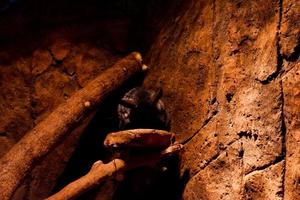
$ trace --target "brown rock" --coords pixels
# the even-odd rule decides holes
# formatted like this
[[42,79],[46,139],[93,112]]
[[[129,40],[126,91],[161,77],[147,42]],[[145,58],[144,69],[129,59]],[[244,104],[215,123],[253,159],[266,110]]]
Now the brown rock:
[[61,61],[68,55],[71,49],[71,45],[70,42],[69,42],[65,40],[57,40],[50,48],[51,52],[56,60]]
[[93,79],[97,75],[101,72],[109,67],[118,59],[109,52],[103,49],[92,48],[88,46],[83,52],[81,49],[81,60],[80,58],[81,65],[76,65],[76,77],[77,75],[79,85],[83,87],[83,86],[87,84],[87,82]]
[[30,89],[28,83],[24,79],[22,75],[15,67],[11,66],[6,67],[0,66],[0,109],[2,114],[0,116],[0,132],[10,138],[8,138],[9,141],[16,140],[20,139],[23,135],[32,125],[32,121],[30,113]]
[[151,69],[145,81],[145,85],[151,87],[151,86],[162,87],[164,92],[163,99],[170,116],[172,120],[171,123],[172,130],[176,133],[180,133],[179,139],[184,140],[198,131],[206,119],[206,115],[209,111],[210,101],[214,98],[213,93],[210,93],[210,88],[214,86],[214,78],[215,69],[210,61],[212,56],[212,46],[210,41],[212,40],[212,25],[213,21],[212,1],[198,1],[193,5],[188,3],[189,9],[179,11],[178,18],[174,19],[167,24],[162,30],[157,41],[152,47],[147,57],[149,65]]
[[286,125],[286,160],[285,183],[285,199],[288,200],[296,199],[300,199],[300,137],[300,121],[299,117],[300,109],[300,62],[298,61],[294,66],[288,73],[284,75],[283,80],[284,104],[283,110],[284,112],[284,118]]
[[295,49],[298,47],[299,49],[300,41],[300,28],[299,30],[300,22],[300,2],[297,0],[290,0],[286,1],[283,1],[282,10],[281,32],[280,36],[281,42],[281,50],[282,54],[288,57],[294,56],[292,55],[298,53],[294,51],[300,51]]
[[112,55],[109,51],[99,48],[92,47],[88,44],[82,43],[77,46],[73,46],[72,50],[64,60],[62,64],[63,70],[67,72],[70,76],[76,75],[78,82],[78,84],[82,87],[89,81],[93,79],[97,75],[112,65],[119,57]]
[[[209,177],[212,173],[199,176],[214,165],[214,161],[230,149],[233,144],[240,143],[241,147],[236,155],[230,151],[227,159],[238,157],[241,162],[236,168],[237,174],[233,180],[242,180],[244,175],[283,159],[284,147],[282,116],[282,89],[278,75],[277,50],[278,39],[277,35],[280,18],[280,6],[277,0],[247,2],[239,1],[189,1],[178,11],[178,15],[173,22],[164,26],[156,42],[152,47],[148,55],[150,66],[154,66],[145,81],[146,85],[155,85],[162,86],[164,93],[164,100],[172,120],[171,125],[171,131],[182,134],[176,137],[186,142],[185,151],[182,156],[181,165],[182,174],[189,172],[191,180],[186,185],[184,198],[199,199],[243,199],[242,186],[232,194],[228,194],[222,189],[218,190],[214,188],[233,188],[236,181],[230,181],[218,182],[214,179],[210,181]],[[281,175],[275,174],[277,184],[282,187]],[[227,168],[219,167],[215,174],[226,173]],[[260,185],[268,185],[268,179],[263,179]],[[212,185],[212,192],[207,192],[206,185]],[[233,176],[229,173],[223,176],[228,180]]]
[[228,149],[223,152],[217,157],[206,167],[191,178],[187,185],[183,194],[183,198],[186,200],[204,200],[227,199],[239,199],[242,192],[242,180],[241,178],[243,174],[242,168],[243,162],[239,152],[241,152],[242,144],[239,140],[231,145]]
[[283,186],[282,188],[283,180],[283,173],[284,161],[279,162],[272,165],[267,168],[252,172],[252,173],[248,174],[243,178],[244,184],[244,198],[242,199],[251,200],[253,199],[258,200],[281,200],[283,197]]
[[[280,96],[280,89],[278,83],[265,86],[257,83],[250,87],[240,88],[229,106],[224,107],[207,125],[203,127],[195,137],[186,144],[186,150],[183,155],[183,159],[182,164],[183,170],[189,169],[192,176],[207,165],[212,159],[220,154],[230,144],[236,140],[243,142],[243,165],[245,174],[259,167],[276,160],[281,154],[282,148],[281,139]],[[270,96],[269,91],[272,91]]]
[[83,54],[80,52],[75,52],[75,50],[72,51],[74,52],[70,52],[70,53],[64,60],[62,64],[62,67],[65,72],[69,75],[71,76],[75,75],[77,66],[79,69],[82,65],[82,60]]
[[44,116],[48,114],[57,106],[70,96],[74,92],[78,89],[77,85],[75,80],[68,76],[62,73],[58,69],[54,69],[43,74],[37,78],[34,84],[34,90],[33,95],[32,106],[34,116],[38,116],[39,120]]
[[0,157],[2,157],[15,143],[15,141],[8,135],[3,134],[5,133],[0,133],[5,135],[1,135],[0,138]]
[[32,59],[29,55],[28,57],[21,57],[18,59],[16,61],[15,65],[19,72],[20,71],[23,75],[25,80],[26,79],[30,79],[31,75]]
[[34,76],[43,73],[52,63],[53,62],[52,57],[49,51],[45,50],[37,50],[33,53],[32,66],[32,73]]

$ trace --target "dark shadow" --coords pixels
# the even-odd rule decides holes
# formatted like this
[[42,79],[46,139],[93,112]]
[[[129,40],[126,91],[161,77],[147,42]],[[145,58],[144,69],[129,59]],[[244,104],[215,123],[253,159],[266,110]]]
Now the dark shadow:
[[157,21],[165,16],[170,0],[165,1],[155,0],[139,1],[141,0],[84,0],[77,1],[65,0],[39,1],[37,0],[7,0],[2,4],[0,3],[0,39],[0,50],[5,50],[11,58],[6,58],[0,55],[1,61],[5,59],[10,62],[20,56],[30,56],[35,49],[39,48],[48,47],[52,41],[48,37],[49,33],[53,32],[59,32],[59,37],[65,38],[71,41],[76,41],[84,39],[108,48],[113,52],[120,54],[126,54],[134,50],[144,53],[149,49],[159,31],[159,27]]
[[178,181],[178,188],[177,192],[178,196],[177,196],[176,200],[180,200],[183,199],[182,196],[183,193],[186,185],[190,179],[190,174],[189,170],[185,170],[184,173],[183,173]]
[[154,168],[146,167],[137,169],[127,172],[125,178],[119,186],[112,200],[128,200],[126,199],[137,200],[173,200],[180,199],[181,194],[180,193],[179,168],[178,164],[179,158],[178,156],[173,156],[175,157],[168,158],[162,161]]

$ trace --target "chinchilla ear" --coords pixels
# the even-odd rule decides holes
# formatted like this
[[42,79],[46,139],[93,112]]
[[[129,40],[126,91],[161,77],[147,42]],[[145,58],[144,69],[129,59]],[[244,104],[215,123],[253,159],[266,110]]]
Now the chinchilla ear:
[[118,106],[117,112],[118,111],[119,127],[119,129],[124,129],[122,128],[126,127],[126,125],[130,123],[130,113],[131,109],[120,104]]
[[126,107],[131,108],[135,108],[138,103],[139,103],[139,99],[138,95],[140,90],[139,88],[133,88],[124,95],[120,102],[120,104]]
[[156,104],[157,105],[155,105],[157,110],[160,112],[164,112],[165,110],[165,106],[163,102],[161,102],[163,101],[159,99]]
[[164,127],[164,128],[169,129],[170,127],[170,120],[167,112],[166,111],[164,104],[162,101],[162,100],[159,99],[156,105],[156,109],[158,110],[158,119],[163,123]]
[[153,104],[156,104],[161,97],[163,93],[162,90],[162,88],[152,88],[148,90],[149,94],[149,102]]
[[120,104],[128,108],[136,108],[137,103],[136,102],[134,99],[123,99],[125,98],[121,99]]

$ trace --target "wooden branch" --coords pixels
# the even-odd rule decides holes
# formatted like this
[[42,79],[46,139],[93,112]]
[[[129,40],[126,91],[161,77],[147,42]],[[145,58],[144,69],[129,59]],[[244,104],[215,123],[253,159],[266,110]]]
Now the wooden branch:
[[148,148],[166,148],[171,145],[175,138],[175,134],[166,131],[153,129],[134,129],[130,130],[127,130],[111,133],[108,134],[104,142],[104,146],[108,148],[115,148],[124,147],[129,148],[133,147]]
[[89,113],[110,93],[118,88],[127,80],[135,74],[148,67],[142,65],[142,59],[140,53],[133,53],[122,59],[109,69],[102,73],[82,89],[78,91],[63,104],[56,108],[52,113],[29,132],[0,160],[0,200],[9,200],[19,184],[30,171],[35,163],[39,162],[41,158],[47,154],[51,149],[65,138],[82,120]]
[[65,200],[74,199],[78,197],[85,192],[95,187],[108,178],[113,176],[123,171],[143,166],[152,165],[158,162],[161,158],[172,155],[180,151],[184,147],[180,144],[176,144],[169,147],[165,150],[159,153],[149,154],[137,157],[132,157],[129,161],[125,161],[121,159],[116,159],[106,164],[104,164],[100,161],[95,162],[92,167],[90,171],[84,176],[72,182],[66,186],[60,191],[45,200]]

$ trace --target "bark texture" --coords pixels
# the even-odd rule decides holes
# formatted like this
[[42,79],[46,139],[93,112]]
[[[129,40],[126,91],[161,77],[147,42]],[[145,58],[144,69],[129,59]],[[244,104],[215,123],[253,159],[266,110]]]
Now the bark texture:
[[[104,165],[102,161],[98,161],[93,164],[89,172],[84,176],[65,186],[62,190],[51,196],[46,200],[65,200],[78,198],[82,194],[96,187],[109,178],[112,179],[114,175],[116,179],[118,175],[121,177],[125,175],[121,174],[128,170],[132,170],[139,167],[148,166],[154,166],[162,159],[175,154],[178,154],[183,147],[181,144],[174,144],[167,147],[168,145],[164,146],[167,148],[160,152],[149,153],[144,155],[135,156],[122,160],[122,157],[113,160]],[[129,148],[131,147],[124,143],[124,147],[125,146]],[[160,139],[155,142],[159,145]],[[161,135],[162,139],[165,136]],[[113,192],[110,196],[113,197]]]
[[[131,52],[130,43],[132,39],[130,35],[133,19],[127,15],[114,18],[106,17],[114,14],[108,7],[92,4],[96,2],[80,2],[70,6],[68,1],[39,2],[34,0],[27,1],[9,1],[13,4],[6,10],[2,12],[1,4],[1,15],[0,26],[5,28],[0,29],[0,109],[2,113],[0,117],[0,153],[1,157],[31,129],[50,114],[56,107],[67,100],[73,94],[102,72],[113,65],[118,60]],[[48,154],[44,158],[31,172],[17,190],[13,199],[42,199],[50,195],[79,142],[81,133],[70,134],[66,139]],[[140,44],[138,33],[132,38]]]
[[34,167],[34,163],[38,162],[51,150],[66,137],[68,133],[82,121],[91,112],[112,92],[120,87],[123,83],[142,70],[142,56],[138,53],[133,53],[119,61],[113,66],[107,70],[90,82],[83,88],[77,92],[65,103],[56,108],[52,113],[29,132],[9,151],[4,155],[0,161],[1,170],[0,171],[0,193],[1,199],[9,199],[19,184],[30,171]]
[[[12,44],[10,48],[0,49],[0,85],[1,89],[0,98],[0,107],[2,114],[0,117],[0,139],[1,143],[0,148],[0,153],[1,157],[15,144],[32,128],[38,123],[48,116],[56,107],[67,100],[72,94],[86,85],[91,80],[106,69],[113,65],[121,56],[111,54],[111,52],[85,40],[81,41],[75,41],[70,38],[71,33],[82,34],[77,27],[73,27],[69,30],[63,29],[48,32],[48,34],[36,36],[39,40],[39,46],[31,38],[24,45],[29,48],[20,47],[19,44]],[[49,196],[59,177],[62,173],[77,145],[82,132],[70,134],[67,138],[45,157],[31,172],[17,190],[13,199],[41,199]],[[46,65],[48,63],[47,70],[34,70],[41,65]],[[51,62],[49,65],[48,56],[36,56],[40,54],[51,55]],[[33,71],[41,71],[37,74],[33,74]]]

